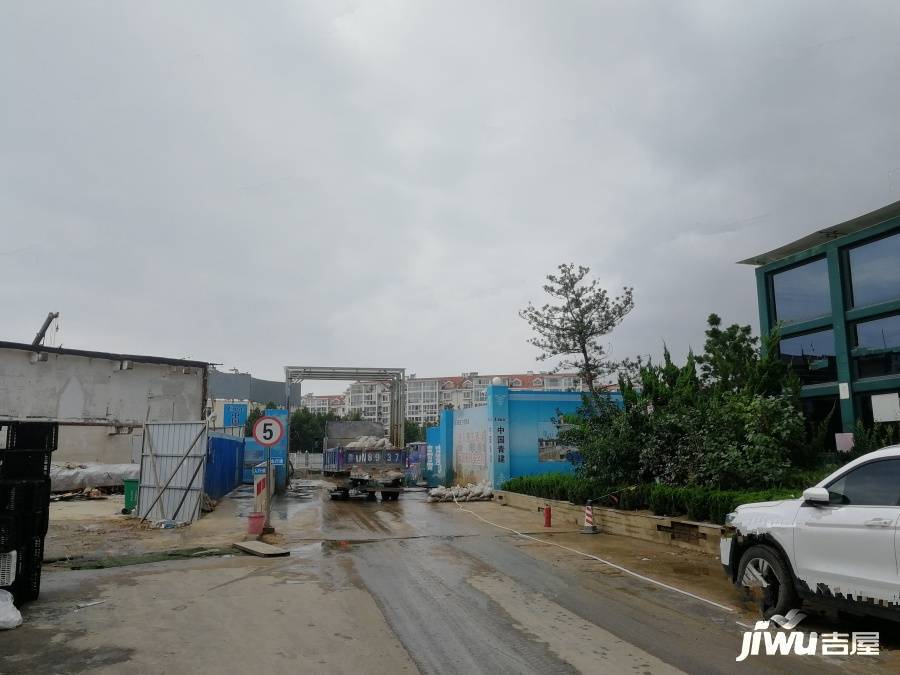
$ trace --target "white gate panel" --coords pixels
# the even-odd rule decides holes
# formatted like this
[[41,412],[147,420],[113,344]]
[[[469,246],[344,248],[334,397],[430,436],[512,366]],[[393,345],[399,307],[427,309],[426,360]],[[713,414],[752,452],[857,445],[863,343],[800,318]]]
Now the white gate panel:
[[200,499],[204,483],[208,424],[204,421],[192,422],[146,423],[144,427],[141,461],[140,490],[138,504],[138,514],[142,519],[157,520],[171,520],[190,523],[200,517]]

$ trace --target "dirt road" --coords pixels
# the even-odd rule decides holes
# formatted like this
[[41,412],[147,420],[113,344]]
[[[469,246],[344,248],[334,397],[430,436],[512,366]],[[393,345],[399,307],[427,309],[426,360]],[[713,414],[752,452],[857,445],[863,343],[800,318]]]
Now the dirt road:
[[[736,664],[745,624],[754,620],[722,577],[716,561],[703,555],[606,535],[583,536],[559,527],[543,530],[539,515],[486,503],[466,505],[483,519],[593,554],[683,591],[666,589],[574,552],[515,536],[449,504],[426,504],[418,492],[391,503],[310,501],[284,509],[277,537],[293,553],[287,558],[265,559],[237,555],[79,571],[50,569],[45,573],[41,599],[25,608],[26,625],[0,636],[0,672],[248,672],[301,672],[548,673],[883,672],[896,671],[894,653],[855,658],[758,657]],[[210,520],[196,532],[170,533],[177,544],[225,542],[240,529],[240,508],[228,516],[228,504],[221,510],[222,530]],[[152,548],[160,548],[167,533],[153,533]],[[56,529],[61,544],[74,525]]]

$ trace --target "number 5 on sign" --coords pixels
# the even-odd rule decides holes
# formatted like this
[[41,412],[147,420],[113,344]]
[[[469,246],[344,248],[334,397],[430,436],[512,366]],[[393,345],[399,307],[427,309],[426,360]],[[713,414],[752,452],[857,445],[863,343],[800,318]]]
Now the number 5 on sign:
[[282,438],[284,434],[284,427],[280,419],[269,416],[265,416],[258,419],[254,425],[252,434],[255,441],[264,446],[272,446],[277,444]]

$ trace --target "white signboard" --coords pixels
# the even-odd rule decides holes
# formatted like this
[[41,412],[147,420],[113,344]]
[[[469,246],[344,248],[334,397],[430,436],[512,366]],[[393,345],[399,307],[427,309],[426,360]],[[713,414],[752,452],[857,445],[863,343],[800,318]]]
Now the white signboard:
[[896,393],[877,394],[871,397],[874,422],[893,422],[900,421],[900,394]]

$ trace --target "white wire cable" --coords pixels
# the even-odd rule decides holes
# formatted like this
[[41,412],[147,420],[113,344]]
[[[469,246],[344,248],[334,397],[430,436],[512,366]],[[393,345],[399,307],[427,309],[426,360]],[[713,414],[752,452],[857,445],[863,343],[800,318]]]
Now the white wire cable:
[[538,538],[488,520],[476,513],[461,506],[454,497],[454,502],[461,511],[468,513],[487,524],[513,533],[521,537],[540,543],[554,546],[599,562],[641,580],[705,603],[730,613],[735,612],[733,608],[727,606],[640,574],[624,567],[591,554],[551,541]]

